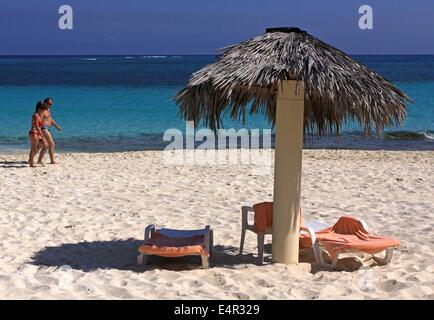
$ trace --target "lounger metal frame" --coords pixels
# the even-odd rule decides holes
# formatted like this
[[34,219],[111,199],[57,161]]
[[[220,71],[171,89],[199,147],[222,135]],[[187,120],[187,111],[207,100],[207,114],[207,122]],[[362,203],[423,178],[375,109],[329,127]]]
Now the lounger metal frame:
[[[213,231],[208,224],[205,229],[191,230],[180,230],[170,229],[166,228],[156,229],[155,225],[151,224],[145,228],[144,234],[144,238],[145,242],[147,241],[157,232],[166,236],[174,238],[183,238],[197,236],[204,236],[204,240],[205,248],[206,252],[211,256],[213,252]],[[143,266],[147,264],[148,260],[148,254],[140,253],[137,258],[137,262],[139,266]],[[201,259],[204,270],[209,268],[209,257],[206,255],[201,255]]]
[[[332,264],[325,263],[322,254],[322,250],[326,251],[319,241],[318,241],[315,233],[328,227],[329,225],[317,221],[313,221],[307,223],[300,227],[300,230],[309,233],[316,261],[320,265],[330,267],[335,271],[339,257],[339,254],[333,259]],[[248,219],[249,212],[254,212],[253,207],[247,206],[242,206],[241,210],[242,218],[242,222],[240,246],[240,255],[243,251],[246,231],[248,230],[257,234],[258,252],[258,256],[259,264],[263,264],[264,248],[265,235],[272,234],[272,228],[267,228],[265,232],[261,233],[254,230],[253,225],[249,224]],[[378,264],[387,264],[392,260],[394,246],[385,250],[386,252],[384,258],[372,255],[372,257]],[[364,229],[368,232],[368,227],[365,221],[357,219],[362,225]],[[341,253],[359,253],[361,251],[349,250]]]

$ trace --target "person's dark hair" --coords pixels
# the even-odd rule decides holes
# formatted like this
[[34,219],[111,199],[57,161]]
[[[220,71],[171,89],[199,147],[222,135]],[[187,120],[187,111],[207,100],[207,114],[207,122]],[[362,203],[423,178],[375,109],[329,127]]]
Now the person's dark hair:
[[51,97],[48,97],[44,99],[44,103],[49,103],[47,102],[52,101],[52,98]]
[[37,112],[43,107],[44,103],[40,101],[38,101],[35,108],[35,112]]

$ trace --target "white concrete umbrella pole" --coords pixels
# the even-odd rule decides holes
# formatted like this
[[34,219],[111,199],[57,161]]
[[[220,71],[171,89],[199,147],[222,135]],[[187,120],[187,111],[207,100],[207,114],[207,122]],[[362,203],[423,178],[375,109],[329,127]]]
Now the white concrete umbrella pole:
[[304,118],[304,86],[302,82],[299,82],[299,89],[297,93],[297,81],[289,80],[283,80],[278,85],[278,90],[276,110],[275,137],[275,163],[274,186],[273,221],[272,250],[272,261],[278,263],[293,264],[298,263],[299,249],[299,233],[300,225],[299,214],[301,194],[302,157]]

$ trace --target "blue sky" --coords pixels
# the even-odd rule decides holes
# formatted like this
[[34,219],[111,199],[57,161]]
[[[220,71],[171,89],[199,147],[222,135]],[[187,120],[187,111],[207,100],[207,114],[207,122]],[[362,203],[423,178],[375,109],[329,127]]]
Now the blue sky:
[[[264,32],[266,27],[279,26],[297,26],[350,54],[434,54],[434,0],[417,0],[412,2],[401,0],[379,0],[375,1],[353,0],[261,0],[221,0],[217,1],[195,0],[161,0],[157,1],[135,0],[42,0],[0,0],[0,55],[54,54],[213,54],[219,48],[242,41]],[[74,30],[62,31],[58,28],[58,9],[63,4],[70,4],[74,10]],[[359,7],[364,4],[372,5],[374,12],[374,30],[362,30],[358,29]]]

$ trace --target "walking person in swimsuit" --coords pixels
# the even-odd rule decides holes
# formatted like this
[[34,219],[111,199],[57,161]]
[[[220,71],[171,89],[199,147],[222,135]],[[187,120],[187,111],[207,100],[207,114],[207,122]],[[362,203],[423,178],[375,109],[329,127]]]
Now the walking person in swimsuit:
[[[61,127],[57,124],[53,118],[52,118],[50,109],[53,104],[53,100],[50,98],[45,98],[44,103],[47,107],[47,108],[42,115],[42,125],[41,129],[44,136],[46,140],[47,140],[51,164],[55,164],[54,156],[55,144],[54,140],[50,132],[50,129],[52,125],[59,131],[61,131]],[[41,152],[39,158],[38,163],[42,165],[42,161],[47,149],[44,148]]]
[[40,101],[39,101],[36,106],[36,110],[32,117],[32,124],[31,128],[29,132],[29,138],[31,147],[30,148],[29,159],[30,167],[35,167],[34,162],[34,158],[40,149],[48,149],[48,144],[43,134],[41,129],[42,121],[41,117],[46,108],[44,104]]

